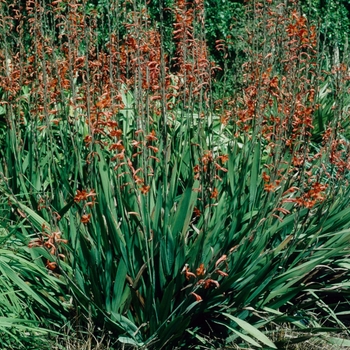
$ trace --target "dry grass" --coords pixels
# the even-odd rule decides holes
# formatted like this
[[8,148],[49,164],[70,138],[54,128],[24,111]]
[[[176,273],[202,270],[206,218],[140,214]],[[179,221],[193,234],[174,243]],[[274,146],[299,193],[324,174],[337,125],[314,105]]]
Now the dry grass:
[[348,347],[337,345],[333,345],[326,341],[327,337],[335,337],[339,338],[348,339],[348,335],[344,333],[345,334],[328,334],[322,337],[317,337],[309,339],[299,343],[293,343],[293,339],[298,337],[309,336],[309,334],[296,333],[289,329],[284,329],[279,332],[276,339],[271,339],[276,342],[279,341],[283,341],[287,344],[280,349],[291,350],[331,350],[348,349]]
[[50,346],[50,350],[105,350],[120,349],[120,345],[119,347],[114,346],[116,342],[114,338],[112,342],[111,334],[107,331],[96,327],[90,319],[84,320],[87,321],[82,323],[86,325],[85,328],[80,325],[82,320],[75,319],[75,324],[71,325],[67,325],[65,329],[61,330],[61,335],[57,336],[52,342]]
[[[89,324],[89,330],[70,333],[56,338],[54,343],[50,346],[50,350],[135,350],[137,348],[120,344],[118,344],[114,339],[113,342],[107,332],[103,333],[99,330],[96,333],[92,324]],[[287,329],[277,333],[275,335],[274,341],[278,342],[278,341],[290,339],[290,343],[286,342],[286,345],[277,347],[281,350],[333,350],[350,349],[346,346],[336,345],[329,344],[326,340],[319,338],[313,338],[300,343],[294,344],[292,343],[292,339],[303,336],[300,333],[296,334],[292,331]],[[231,344],[231,345],[222,350],[234,350],[232,349],[241,350],[252,350],[256,348],[245,347],[243,348],[236,344]],[[204,346],[200,349],[214,349],[208,344]],[[338,335],[339,338],[347,338],[347,334]],[[100,332],[100,336],[95,334]]]
[[108,339],[108,335],[104,335],[100,337],[95,336],[93,333],[80,333],[78,334],[72,334],[65,336],[61,336],[56,338],[55,343],[54,341],[49,349],[56,350],[104,350],[121,349],[121,347],[116,347],[111,345],[111,341]]
[[312,339],[298,344],[290,344],[283,348],[289,350],[332,350],[347,349],[350,347],[336,345],[332,345],[327,342],[324,340],[317,338],[316,339]]

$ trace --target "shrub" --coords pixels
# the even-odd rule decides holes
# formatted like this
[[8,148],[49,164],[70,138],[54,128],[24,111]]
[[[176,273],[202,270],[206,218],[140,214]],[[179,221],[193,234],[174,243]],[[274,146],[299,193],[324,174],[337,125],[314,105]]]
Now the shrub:
[[[234,342],[255,347],[277,348],[281,343],[274,344],[269,337],[278,325],[288,323],[308,334],[345,330],[349,276],[348,141],[343,127],[348,111],[345,97],[348,86],[348,71],[346,62],[331,67],[324,52],[319,50],[317,28],[298,11],[297,4],[252,3],[246,7],[247,26],[241,44],[245,59],[239,81],[216,100],[214,92],[216,66],[211,62],[206,42],[204,4],[200,0],[189,3],[178,0],[171,9],[173,17],[173,57],[164,46],[165,32],[156,30],[144,3],[111,2],[110,7],[82,2],[27,2],[25,9],[3,4],[2,41],[1,91],[7,126],[3,156],[6,161],[1,163],[4,226],[14,225],[13,235],[19,239],[26,256],[40,261],[41,274],[47,270],[67,283],[67,290],[61,292],[73,297],[74,315],[86,315],[98,326],[108,329],[119,342],[137,347],[167,348],[205,346],[217,347]],[[226,51],[225,43],[217,42],[217,49]],[[336,88],[336,99],[328,91],[332,85]],[[64,304],[57,300],[56,307],[64,311]],[[339,338],[327,337],[328,341],[340,342]]]

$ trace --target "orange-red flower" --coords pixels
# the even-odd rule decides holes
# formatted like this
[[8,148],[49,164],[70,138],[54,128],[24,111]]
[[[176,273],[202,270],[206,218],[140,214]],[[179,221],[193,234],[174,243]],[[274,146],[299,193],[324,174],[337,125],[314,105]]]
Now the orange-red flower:
[[144,184],[144,180],[136,175],[134,175],[134,180],[136,184],[138,184],[143,185]]
[[217,170],[220,170],[224,172],[228,172],[228,169],[225,168],[221,166],[217,163],[216,162],[214,163]]
[[223,255],[216,261],[215,266],[216,267],[222,262],[227,260],[227,255]]
[[189,293],[194,296],[197,302],[198,302],[202,301],[202,297],[199,295],[193,292]]
[[224,164],[228,161],[229,157],[227,154],[223,154],[223,155],[217,157],[217,159],[221,160],[222,164]]
[[276,187],[275,185],[270,183],[266,183],[264,186],[264,190],[268,192],[272,192],[274,191]]
[[91,143],[92,141],[92,136],[91,135],[87,135],[84,139],[84,141],[87,145]]
[[84,225],[85,224],[89,223],[91,218],[91,214],[84,214],[83,216],[82,214],[81,221]]
[[228,275],[228,274],[218,269],[215,271],[218,275],[219,275],[223,277],[227,277]]
[[215,280],[212,279],[208,279],[204,281],[204,288],[207,289],[212,287],[219,288],[220,286],[219,282]]
[[122,130],[120,129],[116,129],[118,130],[114,130],[110,131],[109,135],[113,137],[115,137],[120,138],[122,135]]
[[196,217],[200,217],[201,216],[201,212],[196,206],[193,210],[193,212],[195,216]]
[[182,272],[183,273],[185,274],[185,278],[188,280],[191,278],[189,277],[196,278],[196,275],[193,273],[189,271],[189,267],[188,264],[186,264],[183,269]]
[[206,271],[204,267],[204,265],[202,262],[200,265],[196,270],[197,277],[198,276],[202,276],[204,275]]
[[85,200],[86,200],[90,197],[95,197],[96,195],[96,194],[93,189],[89,192],[88,192],[85,190],[79,191],[81,190],[77,190],[77,193],[75,197],[74,196],[74,200],[75,202],[79,202]]
[[155,141],[159,140],[158,139],[156,136],[156,134],[154,130],[152,130],[151,133],[145,136],[145,139],[150,142]]
[[269,182],[270,180],[270,176],[265,172],[262,173],[262,178],[265,182]]
[[28,244],[28,248],[39,247],[43,246],[44,245],[44,241],[40,238],[36,238],[38,239],[35,239],[29,242]]
[[217,188],[214,188],[211,193],[210,198],[214,199],[218,197],[219,192],[218,192]]
[[156,147],[152,146],[148,146],[148,148],[152,150],[154,153],[158,153],[159,149]]
[[150,187],[149,185],[145,186],[147,185],[142,185],[144,186],[140,187],[140,190],[142,194],[147,194],[149,192],[150,188]]
[[122,143],[122,140],[120,140],[116,143],[111,144],[111,147],[110,145],[109,150],[114,150],[123,151],[124,149],[124,147]]
[[47,259],[46,267],[50,270],[52,271],[56,269],[57,267],[57,263],[55,262],[51,262],[48,260]]

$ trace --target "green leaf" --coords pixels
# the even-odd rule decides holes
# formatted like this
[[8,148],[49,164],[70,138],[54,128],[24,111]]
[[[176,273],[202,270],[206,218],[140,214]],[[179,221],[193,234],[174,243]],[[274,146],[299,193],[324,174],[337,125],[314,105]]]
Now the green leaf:
[[123,344],[127,344],[139,347],[141,347],[145,344],[143,343],[138,342],[131,338],[123,336],[119,336],[117,340]]
[[250,205],[250,210],[252,213],[256,200],[256,198],[258,186],[258,175],[260,171],[260,141],[258,141],[255,146],[254,153],[253,161],[250,176],[250,195],[249,199]]
[[276,345],[260,331],[256,328],[247,322],[227,313],[222,313],[223,315],[227,317],[233,321],[238,325],[245,331],[252,336],[266,345],[272,348],[277,349]]
[[166,288],[162,296],[162,298],[159,309],[159,320],[160,322],[164,322],[168,316],[169,314],[170,316],[171,312],[173,301],[175,283],[173,279]]
[[192,187],[192,186],[187,187],[181,198],[176,210],[175,214],[170,224],[170,228],[173,236],[176,237],[181,231],[183,236],[188,228],[188,224],[192,215],[192,211],[191,211],[193,203],[197,195],[197,193],[193,191],[193,187],[199,184],[197,183]]
[[33,289],[20,278],[10,266],[1,259],[0,262],[0,271],[7,277],[12,280],[12,282],[20,288],[30,297],[31,297],[44,307],[48,307],[48,306],[44,299],[37,294]]
[[[247,335],[240,332],[226,325],[227,328],[229,329],[238,336],[247,342],[256,347],[260,348],[263,347],[252,338]],[[230,343],[232,341],[237,337],[235,336],[231,336],[226,339],[226,343]]]
[[123,260],[120,260],[119,262],[117,271],[114,283],[112,301],[111,307],[113,312],[118,312],[121,305],[122,296],[125,288],[124,289],[126,278],[127,272],[127,268]]
[[333,345],[335,345],[341,347],[350,347],[350,340],[348,339],[339,338],[335,337],[323,336],[321,338],[325,340],[327,342]]

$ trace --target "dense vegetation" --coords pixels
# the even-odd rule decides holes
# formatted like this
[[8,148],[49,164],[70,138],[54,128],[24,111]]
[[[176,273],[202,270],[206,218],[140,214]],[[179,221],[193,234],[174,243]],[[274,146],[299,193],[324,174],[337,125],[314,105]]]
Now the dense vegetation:
[[[286,343],[300,342],[317,336],[337,345],[350,345],[350,341],[336,336],[349,327],[350,259],[349,116],[348,15],[346,3],[326,4],[266,1],[241,4],[228,1],[181,0],[160,2],[122,1],[32,1],[0,2],[0,348],[51,349],[68,336],[89,328],[96,340],[103,336],[114,347],[163,349],[184,348],[283,348]],[[294,330],[292,340],[279,335],[286,327]],[[343,16],[342,25],[329,25]]]

